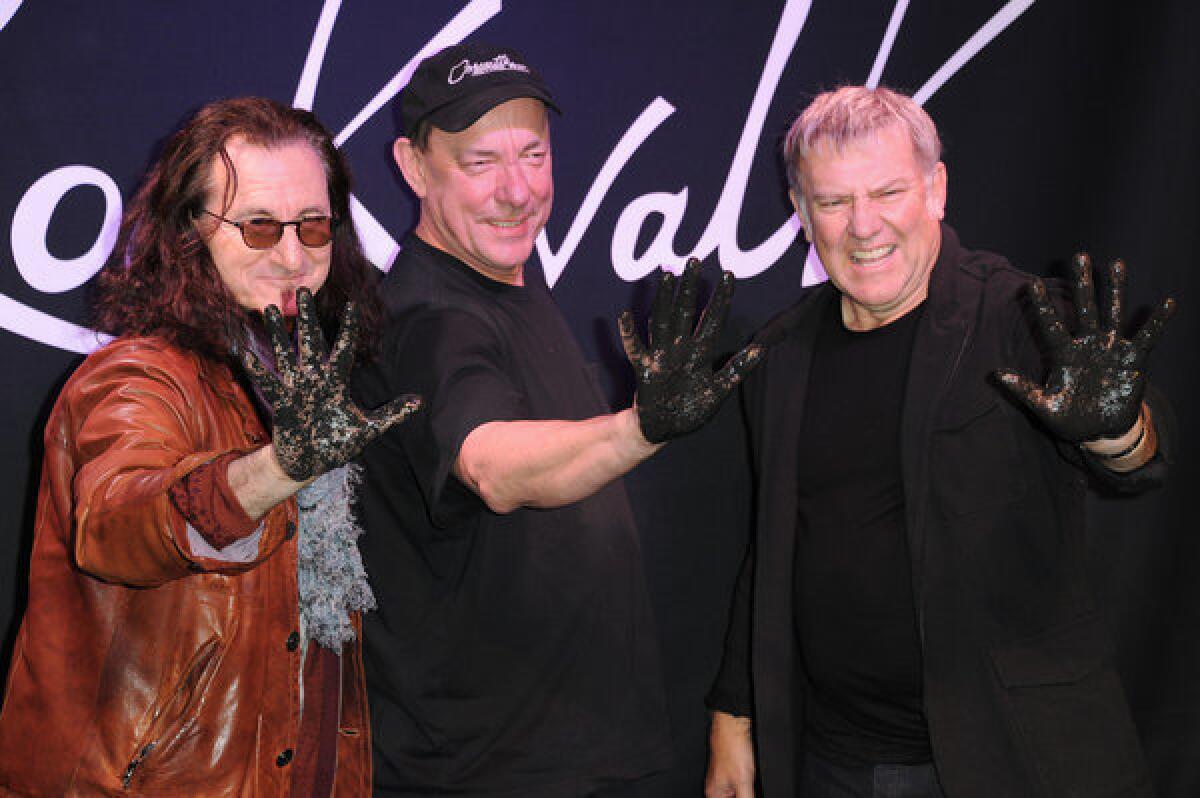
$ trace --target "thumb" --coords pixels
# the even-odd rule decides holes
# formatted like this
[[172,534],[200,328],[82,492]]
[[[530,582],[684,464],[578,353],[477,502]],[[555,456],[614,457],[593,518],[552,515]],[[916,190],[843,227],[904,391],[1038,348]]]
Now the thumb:
[[405,394],[392,400],[368,415],[368,425],[379,434],[396,425],[405,421],[422,407],[423,403],[422,397],[416,394]]
[[1006,394],[1017,401],[1040,419],[1048,422],[1049,416],[1046,410],[1047,398],[1044,388],[1014,370],[1001,368],[993,372],[993,377]]

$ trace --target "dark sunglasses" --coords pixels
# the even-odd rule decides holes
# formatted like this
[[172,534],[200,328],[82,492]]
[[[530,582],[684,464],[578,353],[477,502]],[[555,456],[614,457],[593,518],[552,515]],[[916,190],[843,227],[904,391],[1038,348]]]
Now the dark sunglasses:
[[257,218],[239,222],[231,220],[205,209],[204,213],[239,229],[243,240],[247,247],[257,250],[267,250],[278,244],[286,227],[294,225],[299,241],[305,246],[311,248],[323,247],[331,241],[336,220],[330,216],[313,216],[292,221],[282,222],[267,218]]

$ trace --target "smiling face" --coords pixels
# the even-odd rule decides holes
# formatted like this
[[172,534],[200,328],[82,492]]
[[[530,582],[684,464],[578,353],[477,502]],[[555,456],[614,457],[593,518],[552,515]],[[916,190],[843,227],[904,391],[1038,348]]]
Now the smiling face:
[[[224,145],[236,172],[236,193],[229,208],[221,209],[229,177],[219,156],[213,161],[206,210],[235,222],[269,219],[285,222],[316,216],[330,216],[331,210],[324,167],[316,151],[306,143],[290,143],[268,148],[250,144],[237,135]],[[306,286],[315,296],[329,275],[333,244],[312,248],[301,245],[294,226],[285,227],[281,240],[270,249],[256,250],[245,245],[239,228],[205,215],[196,221],[202,225],[208,249],[222,281],[240,306],[258,311],[273,303],[287,315],[295,315],[295,290]]]
[[872,329],[895,321],[926,298],[931,271],[938,256],[941,238],[940,223],[946,200],[946,169],[939,161],[930,172],[920,168],[912,142],[903,128],[894,125],[837,150],[818,140],[801,163],[800,176],[804,197],[792,197],[807,235],[815,246],[832,283],[842,292],[842,316],[847,327],[856,330]]
[[535,238],[547,222],[553,199],[552,161],[546,108],[539,99],[519,98],[497,105],[463,132],[450,133],[434,128],[424,149],[418,149],[409,138],[397,139],[394,155],[409,185],[421,201],[420,219],[415,233],[427,243],[450,254],[494,280],[518,285],[523,284],[523,266],[533,250]]

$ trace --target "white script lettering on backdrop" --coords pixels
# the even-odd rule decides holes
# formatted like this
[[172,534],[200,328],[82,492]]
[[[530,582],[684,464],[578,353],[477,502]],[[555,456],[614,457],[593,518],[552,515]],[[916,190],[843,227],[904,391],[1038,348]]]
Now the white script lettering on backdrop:
[[[738,245],[736,233],[749,176],[764,122],[787,60],[798,43],[813,0],[788,0],[783,10],[720,195],[704,232],[689,252],[675,252],[674,241],[688,204],[688,187],[644,194],[629,201],[619,215],[611,236],[610,251],[614,273],[626,282],[640,280],[661,265],[676,269],[689,257],[705,258],[716,252],[722,267],[745,279],[761,273],[776,264],[801,230],[794,215],[784,220],[768,239],[745,251]],[[18,201],[11,224],[10,237],[14,266],[29,286],[45,294],[77,289],[93,277],[113,250],[122,209],[121,198],[113,178],[92,166],[73,164],[51,170],[32,184]],[[664,97],[654,97],[620,138],[593,181],[557,250],[542,231],[535,245],[548,283],[552,288],[566,268],[618,175],[644,143],[676,109]],[[367,104],[335,138],[339,147],[406,85],[420,60],[445,47],[464,40],[503,10],[502,0],[474,0],[466,4]],[[45,238],[52,216],[66,193],[84,185],[100,188],[106,201],[93,247],[77,258],[61,259],[49,252]],[[50,346],[84,354],[104,342],[105,337],[0,294],[0,327]],[[937,70],[914,96],[922,104],[1036,0],[1009,0]],[[292,103],[311,110],[327,48],[342,0],[325,0]],[[389,268],[398,250],[397,242],[355,197],[351,208],[368,257],[381,269]],[[866,84],[877,85],[909,1],[897,0]],[[647,219],[655,214],[663,219],[657,233],[639,256],[634,248]],[[805,285],[825,279],[823,270],[812,249],[802,277]],[[20,8],[22,0],[0,0],[0,33]]]

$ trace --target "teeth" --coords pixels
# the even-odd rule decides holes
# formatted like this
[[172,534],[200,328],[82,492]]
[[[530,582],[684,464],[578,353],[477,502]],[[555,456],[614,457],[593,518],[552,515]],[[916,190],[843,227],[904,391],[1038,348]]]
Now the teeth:
[[522,223],[519,221],[494,221],[491,223],[495,226],[503,228],[514,228],[520,225]]
[[880,259],[891,253],[895,249],[895,245],[885,245],[867,250],[855,250],[851,252],[851,258],[858,262],[871,261]]

